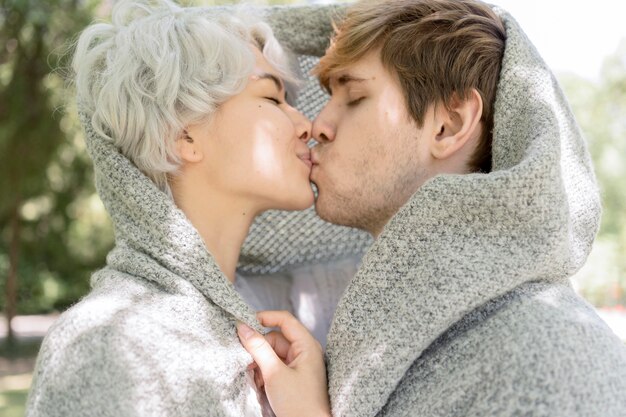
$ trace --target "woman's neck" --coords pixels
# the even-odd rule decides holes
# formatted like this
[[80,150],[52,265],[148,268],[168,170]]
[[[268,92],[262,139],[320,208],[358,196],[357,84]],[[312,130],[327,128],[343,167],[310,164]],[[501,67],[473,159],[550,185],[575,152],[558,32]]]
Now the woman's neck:
[[176,205],[182,210],[199,233],[209,251],[222,271],[231,282],[235,282],[235,272],[241,248],[256,214],[249,205],[233,196],[216,190],[209,190],[205,186],[202,193],[198,193],[198,188],[188,182],[174,180],[170,184]]

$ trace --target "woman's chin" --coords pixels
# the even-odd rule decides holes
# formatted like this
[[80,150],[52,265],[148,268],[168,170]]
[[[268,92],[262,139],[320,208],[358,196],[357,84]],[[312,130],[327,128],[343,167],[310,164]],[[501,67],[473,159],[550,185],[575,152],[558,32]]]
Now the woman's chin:
[[301,191],[297,193],[291,193],[288,199],[281,206],[283,207],[277,207],[277,209],[291,211],[299,211],[307,209],[311,207],[314,203],[314,194],[310,186],[306,191]]
[[289,210],[299,211],[300,210],[304,210],[310,208],[314,203],[314,195],[312,191],[311,189],[309,194],[304,194],[297,199],[294,199],[293,203],[293,207]]
[[302,207],[300,210],[304,210],[309,208],[313,206],[315,199],[312,189],[310,193],[307,197]]

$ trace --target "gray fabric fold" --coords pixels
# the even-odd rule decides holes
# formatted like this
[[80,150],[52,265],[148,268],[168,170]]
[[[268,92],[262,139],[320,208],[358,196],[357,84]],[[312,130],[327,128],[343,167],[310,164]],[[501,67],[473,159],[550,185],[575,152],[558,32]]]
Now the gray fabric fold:
[[[329,336],[327,359],[330,397],[334,416],[412,415],[472,415],[619,416],[626,408],[626,353],[623,345],[585,302],[574,293],[567,279],[585,262],[600,222],[600,199],[586,145],[556,80],[512,17],[496,8],[506,23],[508,37],[496,102],[492,173],[436,177],[423,186],[397,214],[368,251],[359,270],[340,301]],[[291,28],[276,28],[288,34],[299,29],[299,20],[284,19]],[[302,29],[298,36],[319,36],[316,31]],[[291,36],[281,39],[291,47]],[[289,221],[280,226],[290,230]]]
[[[334,416],[415,415],[435,415],[429,404],[446,400],[422,395],[431,387],[426,380],[407,379],[409,369],[422,369],[416,363],[435,341],[473,312],[529,283],[542,282],[561,288],[564,281],[584,264],[599,226],[600,199],[585,143],[557,82],[515,21],[507,14],[498,10],[506,24],[507,38],[496,102],[493,150],[493,173],[438,176],[425,183],[391,220],[369,250],[336,311],[327,350],[330,395]],[[496,412],[503,405],[486,399],[499,388],[489,384],[466,393],[469,397],[457,404],[451,403],[443,415],[526,415],[568,415],[563,404],[586,402],[575,394],[585,388],[574,385],[585,372],[592,383],[604,388],[603,397],[607,403],[579,415],[616,415],[626,401],[611,399],[626,387],[626,354],[623,346],[590,308],[579,308],[592,326],[599,326],[604,331],[595,339],[597,370],[582,367],[567,374],[569,381],[561,381],[549,368],[542,370],[548,386],[566,385],[572,393],[551,396],[532,384],[532,373],[518,373],[522,358],[511,356],[509,366],[483,378],[509,382],[520,396],[535,395],[539,402],[527,401],[512,396],[505,414]],[[436,368],[441,395],[449,383],[453,387],[458,370],[470,365],[469,353],[490,352],[489,341],[468,335],[462,348],[467,355],[449,356],[456,361],[420,364]],[[567,327],[567,319],[559,323],[547,314],[536,328],[523,321],[518,330],[543,335],[549,341]],[[556,339],[545,354],[552,366],[576,366],[581,358],[576,351],[560,351]],[[615,361],[616,386],[602,373],[609,361]],[[586,305],[566,285],[556,297],[573,297],[575,304]],[[583,327],[573,334],[585,344],[591,331]],[[499,340],[503,345],[520,343],[515,332]],[[547,414],[539,412],[542,400],[550,404]],[[382,408],[393,397],[395,407]],[[523,302],[517,314],[525,314]],[[569,318],[576,322],[573,308]]]
[[236,292],[210,255],[196,230],[173,202],[116,149],[111,141],[99,135],[90,127],[89,116],[83,113],[81,117],[86,133],[87,149],[93,161],[98,192],[114,222],[116,245],[107,257],[107,266],[92,276],[92,291],[76,305],[64,312],[48,333],[40,351],[27,406],[27,416],[60,416],[79,415],[124,416],[147,415],[226,416],[261,415],[263,398],[256,392],[248,365],[252,359],[241,346],[235,331],[235,320],[240,320],[262,331],[251,309]]
[[[574,294],[566,279],[585,262],[598,227],[600,202],[587,148],[556,81],[512,17],[498,10],[505,19],[508,37],[496,105],[493,155],[494,173],[462,176],[438,176],[423,186],[389,223],[375,244],[365,233],[325,223],[311,210],[299,213],[269,212],[257,219],[242,250],[239,268],[246,273],[270,272],[367,253],[361,267],[339,303],[328,339],[327,360],[331,403],[334,416],[415,415],[482,415],[619,416],[626,407],[626,354],[623,346],[586,303]],[[104,415],[202,415],[221,416],[262,415],[264,400],[255,392],[246,367],[251,359],[240,345],[233,326],[237,318],[260,330],[252,311],[223,276],[195,230],[173,203],[104,139],[96,134],[85,120],[88,150],[94,161],[98,190],[116,226],[116,247],[107,258],[107,266],[92,277],[93,292],[61,317],[45,339],[37,364],[28,405],[27,416]],[[267,16],[281,41],[298,54],[305,74],[326,48],[335,6],[267,8]],[[313,118],[326,100],[316,81],[309,78],[297,106]]]
[[[27,407],[28,417],[84,415],[117,416],[251,416],[272,415],[264,395],[256,391],[249,366],[251,358],[241,345],[235,331],[235,321],[240,320],[262,332],[253,311],[221,272],[196,230],[168,196],[160,190],[117,150],[111,141],[91,129],[90,116],[79,104],[81,122],[85,128],[87,149],[93,161],[97,190],[114,224],[116,245],[107,258],[107,265],[91,277],[92,291],[76,305],[64,312],[46,336],[39,355]],[[275,271],[288,266],[339,259],[362,254],[372,240],[364,233],[322,222],[312,210],[297,213],[269,212],[257,220],[242,252],[239,271],[249,273]],[[302,108],[312,117],[324,102],[325,96],[314,79],[309,79],[301,98]],[[327,35],[312,38],[313,42],[300,51],[322,51],[329,39]],[[299,9],[298,14],[322,16],[328,29],[328,9]],[[304,56],[299,60],[306,74],[317,60]],[[277,14],[273,21],[283,21],[286,9],[276,7]],[[207,13],[221,13],[225,10],[209,8]],[[309,30],[325,30],[308,25]]]

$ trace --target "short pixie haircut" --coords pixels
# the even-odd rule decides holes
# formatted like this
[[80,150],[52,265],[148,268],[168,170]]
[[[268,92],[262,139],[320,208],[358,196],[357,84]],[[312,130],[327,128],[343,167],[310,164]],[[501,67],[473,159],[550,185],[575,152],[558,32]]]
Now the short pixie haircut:
[[473,172],[490,172],[494,103],[506,38],[506,34],[502,20],[484,2],[469,0],[399,0],[379,1],[363,0],[347,8],[347,15],[336,26],[336,33],[330,47],[315,71],[323,85],[327,88],[331,77],[374,50],[380,50],[380,59],[387,70],[397,78],[402,89],[409,114],[421,128],[427,110],[430,105],[441,103],[447,107],[455,94],[463,100],[473,87],[480,93],[483,103],[483,131],[481,139],[474,154],[468,163],[468,168]]
[[245,88],[249,76],[253,71],[255,60],[251,45],[258,47],[287,83],[297,81],[291,70],[289,58],[274,37],[269,26],[253,15],[249,9],[230,10],[203,8],[185,8],[166,0],[122,0],[113,7],[111,23],[95,23],[86,28],[79,37],[72,63],[78,105],[91,116],[91,124],[95,131],[113,141],[120,151],[129,159],[162,190],[168,191],[167,175],[176,172],[181,162],[175,150],[176,139],[182,137],[185,127],[204,120],[213,115],[219,105]]

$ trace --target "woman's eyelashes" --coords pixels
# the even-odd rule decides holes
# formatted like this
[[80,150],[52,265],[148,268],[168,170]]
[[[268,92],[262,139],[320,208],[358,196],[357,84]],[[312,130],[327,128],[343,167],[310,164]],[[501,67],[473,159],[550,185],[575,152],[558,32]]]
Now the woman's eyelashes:
[[282,104],[282,101],[277,98],[273,97],[263,97],[266,99],[278,105]]
[[348,101],[347,105],[350,107],[352,107],[358,105],[365,97],[363,96],[356,99]]

